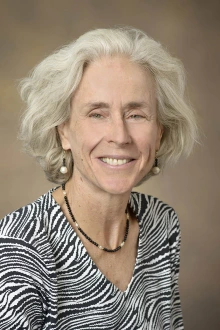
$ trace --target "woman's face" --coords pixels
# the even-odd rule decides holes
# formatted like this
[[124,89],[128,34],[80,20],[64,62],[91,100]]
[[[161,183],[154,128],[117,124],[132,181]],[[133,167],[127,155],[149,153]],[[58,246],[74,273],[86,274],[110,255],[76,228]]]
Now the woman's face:
[[152,168],[155,158],[155,152],[159,149],[161,136],[161,127],[157,124],[156,113],[156,100],[153,82],[151,75],[125,57],[121,56],[104,57],[92,63],[86,68],[80,84],[72,99],[71,106],[71,116],[69,121],[58,127],[64,150],[71,149],[74,161],[73,179],[88,185],[93,189],[98,189],[113,194],[121,194],[130,191]]

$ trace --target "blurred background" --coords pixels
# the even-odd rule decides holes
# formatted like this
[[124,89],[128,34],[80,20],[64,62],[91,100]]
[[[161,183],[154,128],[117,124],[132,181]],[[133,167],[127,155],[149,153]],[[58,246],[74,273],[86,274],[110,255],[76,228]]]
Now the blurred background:
[[141,29],[161,43],[175,56],[182,60],[187,71],[188,91],[191,101],[197,111],[201,128],[201,144],[196,146],[193,155],[186,160],[181,160],[174,168],[168,168],[157,177],[151,179],[137,190],[149,194],[153,194],[174,207],[179,216],[182,234],[180,277],[180,288],[185,330],[220,330],[220,263],[219,259],[220,243],[220,223],[218,207],[220,203],[219,173],[220,167],[220,113],[219,109],[220,79],[219,53],[220,47],[220,1],[208,0],[148,0],[119,0],[115,1],[93,0],[40,0],[36,1],[20,0],[0,0],[0,125],[1,129],[0,148],[1,161],[0,166],[1,183],[0,198],[1,202],[0,218],[11,211],[32,201],[52,187],[46,180],[38,165],[21,151],[21,145],[17,138],[20,117],[23,107],[17,91],[18,80],[26,75],[30,69],[57,48],[68,43],[90,29],[118,25],[130,25]]

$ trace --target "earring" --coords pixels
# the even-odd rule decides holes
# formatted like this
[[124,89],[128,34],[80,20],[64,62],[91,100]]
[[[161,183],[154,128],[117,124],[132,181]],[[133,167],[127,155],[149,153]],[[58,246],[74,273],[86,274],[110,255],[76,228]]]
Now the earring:
[[62,174],[66,174],[68,171],[68,167],[67,169],[66,165],[65,150],[63,150],[63,163],[60,169],[60,171]]
[[152,170],[153,174],[156,175],[160,173],[160,167],[159,169],[158,164],[157,151],[156,153],[155,162],[153,167]]

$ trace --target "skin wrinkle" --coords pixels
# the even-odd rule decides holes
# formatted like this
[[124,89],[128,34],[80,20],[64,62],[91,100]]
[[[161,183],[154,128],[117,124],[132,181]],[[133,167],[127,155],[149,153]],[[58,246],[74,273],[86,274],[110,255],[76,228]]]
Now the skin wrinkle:
[[[130,102],[121,107],[122,110],[121,117],[123,120],[127,118],[131,114],[133,110],[138,110],[142,111],[144,116],[146,120],[150,121],[155,119],[156,115],[150,108],[148,104],[145,102]],[[103,102],[94,102],[96,103],[91,103],[85,106],[87,116],[91,116],[93,112],[94,111],[99,110],[101,111],[103,116],[107,119],[112,116],[111,115],[111,105]],[[82,118],[84,114],[82,111]]]
[[[129,102],[123,106],[122,105],[122,110],[125,111],[126,109],[130,110],[128,109],[149,108],[150,111],[150,105],[146,102],[138,102],[132,101],[134,102]],[[84,107],[89,109],[90,110],[100,108],[105,108],[110,109],[110,105],[108,103],[102,102],[89,102],[83,106],[84,109]]]

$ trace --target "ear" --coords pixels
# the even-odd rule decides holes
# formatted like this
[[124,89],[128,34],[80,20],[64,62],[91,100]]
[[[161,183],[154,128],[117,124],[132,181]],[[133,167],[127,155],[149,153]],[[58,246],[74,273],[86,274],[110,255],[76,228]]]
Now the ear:
[[63,149],[66,150],[71,149],[69,141],[69,126],[68,122],[65,122],[57,126],[57,129],[60,139]]
[[164,129],[163,125],[159,124],[158,125],[157,139],[156,144],[156,150],[159,150],[160,149],[160,145],[161,139],[163,135]]

